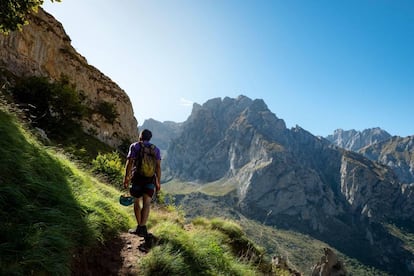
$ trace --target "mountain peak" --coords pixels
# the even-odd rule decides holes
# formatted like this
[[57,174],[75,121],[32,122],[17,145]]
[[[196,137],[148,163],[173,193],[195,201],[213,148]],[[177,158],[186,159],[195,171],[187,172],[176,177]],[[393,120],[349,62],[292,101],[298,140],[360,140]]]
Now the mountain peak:
[[391,135],[387,132],[378,127],[373,128],[369,128],[362,131],[357,131],[353,129],[349,130],[337,129],[335,130],[333,135],[326,136],[326,139],[338,146],[348,150],[357,151],[365,147],[391,138]]

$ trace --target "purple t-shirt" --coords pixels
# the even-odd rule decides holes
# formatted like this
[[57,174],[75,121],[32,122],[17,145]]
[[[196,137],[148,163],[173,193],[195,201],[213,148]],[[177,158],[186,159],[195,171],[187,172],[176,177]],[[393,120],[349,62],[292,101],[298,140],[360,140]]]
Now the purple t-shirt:
[[[136,143],[131,144],[127,157],[128,158],[136,158],[138,153],[139,153],[140,147],[140,146],[139,142],[134,142]],[[154,148],[156,160],[161,160],[161,156],[160,151],[155,145],[155,148]],[[142,142],[146,145],[151,145],[151,143],[147,141]]]

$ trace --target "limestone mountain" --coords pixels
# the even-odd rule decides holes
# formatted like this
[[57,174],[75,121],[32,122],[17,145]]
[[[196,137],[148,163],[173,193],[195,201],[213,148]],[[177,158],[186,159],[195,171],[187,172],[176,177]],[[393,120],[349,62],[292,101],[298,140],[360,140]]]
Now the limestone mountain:
[[174,179],[210,187],[210,189],[227,189],[237,198],[229,201],[233,208],[242,215],[268,224],[309,234],[333,245],[352,256],[389,271],[399,271],[405,273],[411,269],[407,264],[413,260],[414,256],[399,245],[398,239],[388,233],[382,224],[391,221],[413,226],[414,205],[413,188],[402,184],[393,171],[387,166],[370,160],[359,154],[336,147],[328,140],[315,136],[298,126],[288,130],[283,120],[276,117],[267,107],[263,100],[252,100],[244,96],[236,98],[212,99],[202,105],[194,104],[193,110],[188,120],[184,122],[181,134],[170,143],[167,157],[164,163],[167,173]]
[[[84,130],[92,134],[102,141],[112,146],[118,146],[125,140],[137,140],[137,124],[129,97],[119,86],[97,69],[88,63],[86,59],[73,48],[69,37],[62,26],[56,19],[39,7],[38,13],[32,13],[29,18],[30,24],[23,27],[22,31],[12,32],[8,35],[0,34],[0,70],[2,78],[6,75],[13,75],[18,77],[37,76],[44,76],[56,81],[65,75],[75,85],[77,90],[82,92],[85,96],[84,104],[91,107],[92,112],[82,123]],[[108,106],[113,106],[117,116],[113,122],[107,122],[98,111],[101,105]]]
[[330,141],[334,144],[342,148],[353,151],[357,151],[364,147],[389,139],[392,136],[387,132],[378,127],[376,128],[372,128],[361,131],[357,131],[353,129],[349,130],[337,129],[335,130],[333,135],[329,135],[325,138]]
[[172,139],[176,138],[181,133],[181,129],[182,123],[178,123],[170,121],[166,121],[162,122],[152,119],[148,119],[144,121],[143,125],[139,127],[140,130],[147,129],[151,130],[153,134],[153,138],[150,141],[156,145],[164,152],[168,149],[169,143]]
[[386,165],[392,169],[402,183],[414,185],[414,136],[402,137],[395,136],[389,139],[372,145],[364,148],[359,151],[363,155],[369,159],[374,160]]
[[414,183],[414,159],[413,136],[405,137],[392,136],[385,131],[379,128],[365,129],[362,132],[353,130],[345,131],[341,129],[335,130],[334,134],[330,135],[326,138],[334,144],[340,147],[360,153],[371,160],[379,162],[391,168],[398,177],[401,182],[406,183]]

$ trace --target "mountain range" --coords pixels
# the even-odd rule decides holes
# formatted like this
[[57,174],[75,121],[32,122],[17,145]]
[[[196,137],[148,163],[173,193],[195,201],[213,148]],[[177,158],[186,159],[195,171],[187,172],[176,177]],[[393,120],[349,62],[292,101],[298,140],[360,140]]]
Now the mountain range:
[[[282,229],[288,229],[307,234],[324,241],[345,253],[383,270],[401,274],[414,272],[414,254],[402,247],[400,240],[389,232],[388,225],[397,225],[414,234],[414,185],[412,179],[412,137],[393,137],[383,130],[376,128],[362,132],[337,130],[334,135],[324,138],[315,136],[298,126],[290,129],[286,128],[285,122],[270,111],[263,100],[240,96],[235,99],[226,97],[211,99],[202,105],[194,104],[192,112],[188,119],[180,125],[174,125],[174,134],[169,138],[171,123],[165,124],[152,122],[154,136],[168,146],[163,163],[165,174],[166,187],[173,190],[173,183],[180,182],[199,187],[193,191],[207,190],[212,192],[177,193],[177,199],[191,216],[201,213],[217,212],[217,208],[223,212],[233,213],[233,217],[242,216]],[[198,203],[211,201],[204,205]]]
[[[239,219],[246,218],[279,229],[296,231],[319,239],[347,255],[375,268],[397,275],[409,275],[414,273],[414,250],[413,246],[414,226],[414,185],[413,136],[405,137],[392,136],[382,129],[374,128],[360,132],[339,130],[326,138],[318,137],[298,126],[289,129],[283,120],[270,111],[263,100],[241,96],[210,99],[202,105],[195,103],[189,117],[184,123],[160,122],[152,119],[144,122],[140,129],[148,128],[153,131],[153,142],[161,148],[163,157],[163,187],[175,195],[176,202],[182,206],[188,216],[217,215]],[[5,86],[15,77],[34,76],[45,76],[57,81],[63,73],[83,93],[85,103],[94,108],[82,122],[83,129],[100,140],[114,147],[137,138],[137,124],[128,95],[117,85],[95,68],[87,63],[86,59],[76,52],[62,26],[50,15],[39,8],[39,13],[32,15],[30,25],[24,27],[23,31],[0,37],[0,59],[1,85]],[[106,122],[98,111],[100,104],[113,107],[117,116],[113,123]],[[404,239],[411,240],[411,246],[406,246]]]

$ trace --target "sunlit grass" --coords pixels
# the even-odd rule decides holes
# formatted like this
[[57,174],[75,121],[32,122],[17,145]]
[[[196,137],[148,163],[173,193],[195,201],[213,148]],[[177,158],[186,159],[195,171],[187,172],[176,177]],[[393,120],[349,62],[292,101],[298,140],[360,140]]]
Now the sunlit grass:
[[174,180],[163,184],[162,186],[165,191],[171,194],[188,194],[196,192],[201,192],[208,195],[217,196],[222,196],[227,194],[237,189],[237,183],[235,182],[225,180],[221,180],[204,184],[200,184],[192,182],[185,182]]
[[200,185],[195,183],[189,182],[182,182],[173,180],[162,184],[162,189],[171,194],[190,194],[190,193],[199,191],[200,187]]
[[[159,218],[152,222],[151,230],[159,240],[159,244],[147,255],[141,260],[141,268],[144,275],[258,275],[262,274],[259,270],[259,263],[249,258],[244,258],[243,253],[249,250],[248,244],[251,248],[255,248],[256,252],[260,252],[243,234],[240,227],[234,222],[217,219],[211,220],[203,218],[197,218],[192,223],[184,225],[181,220],[173,216],[164,215],[164,219],[160,220]],[[236,242],[243,238],[247,240],[246,244],[241,245]],[[240,248],[243,246],[248,246],[245,248]],[[234,244],[238,245],[237,249]]]

